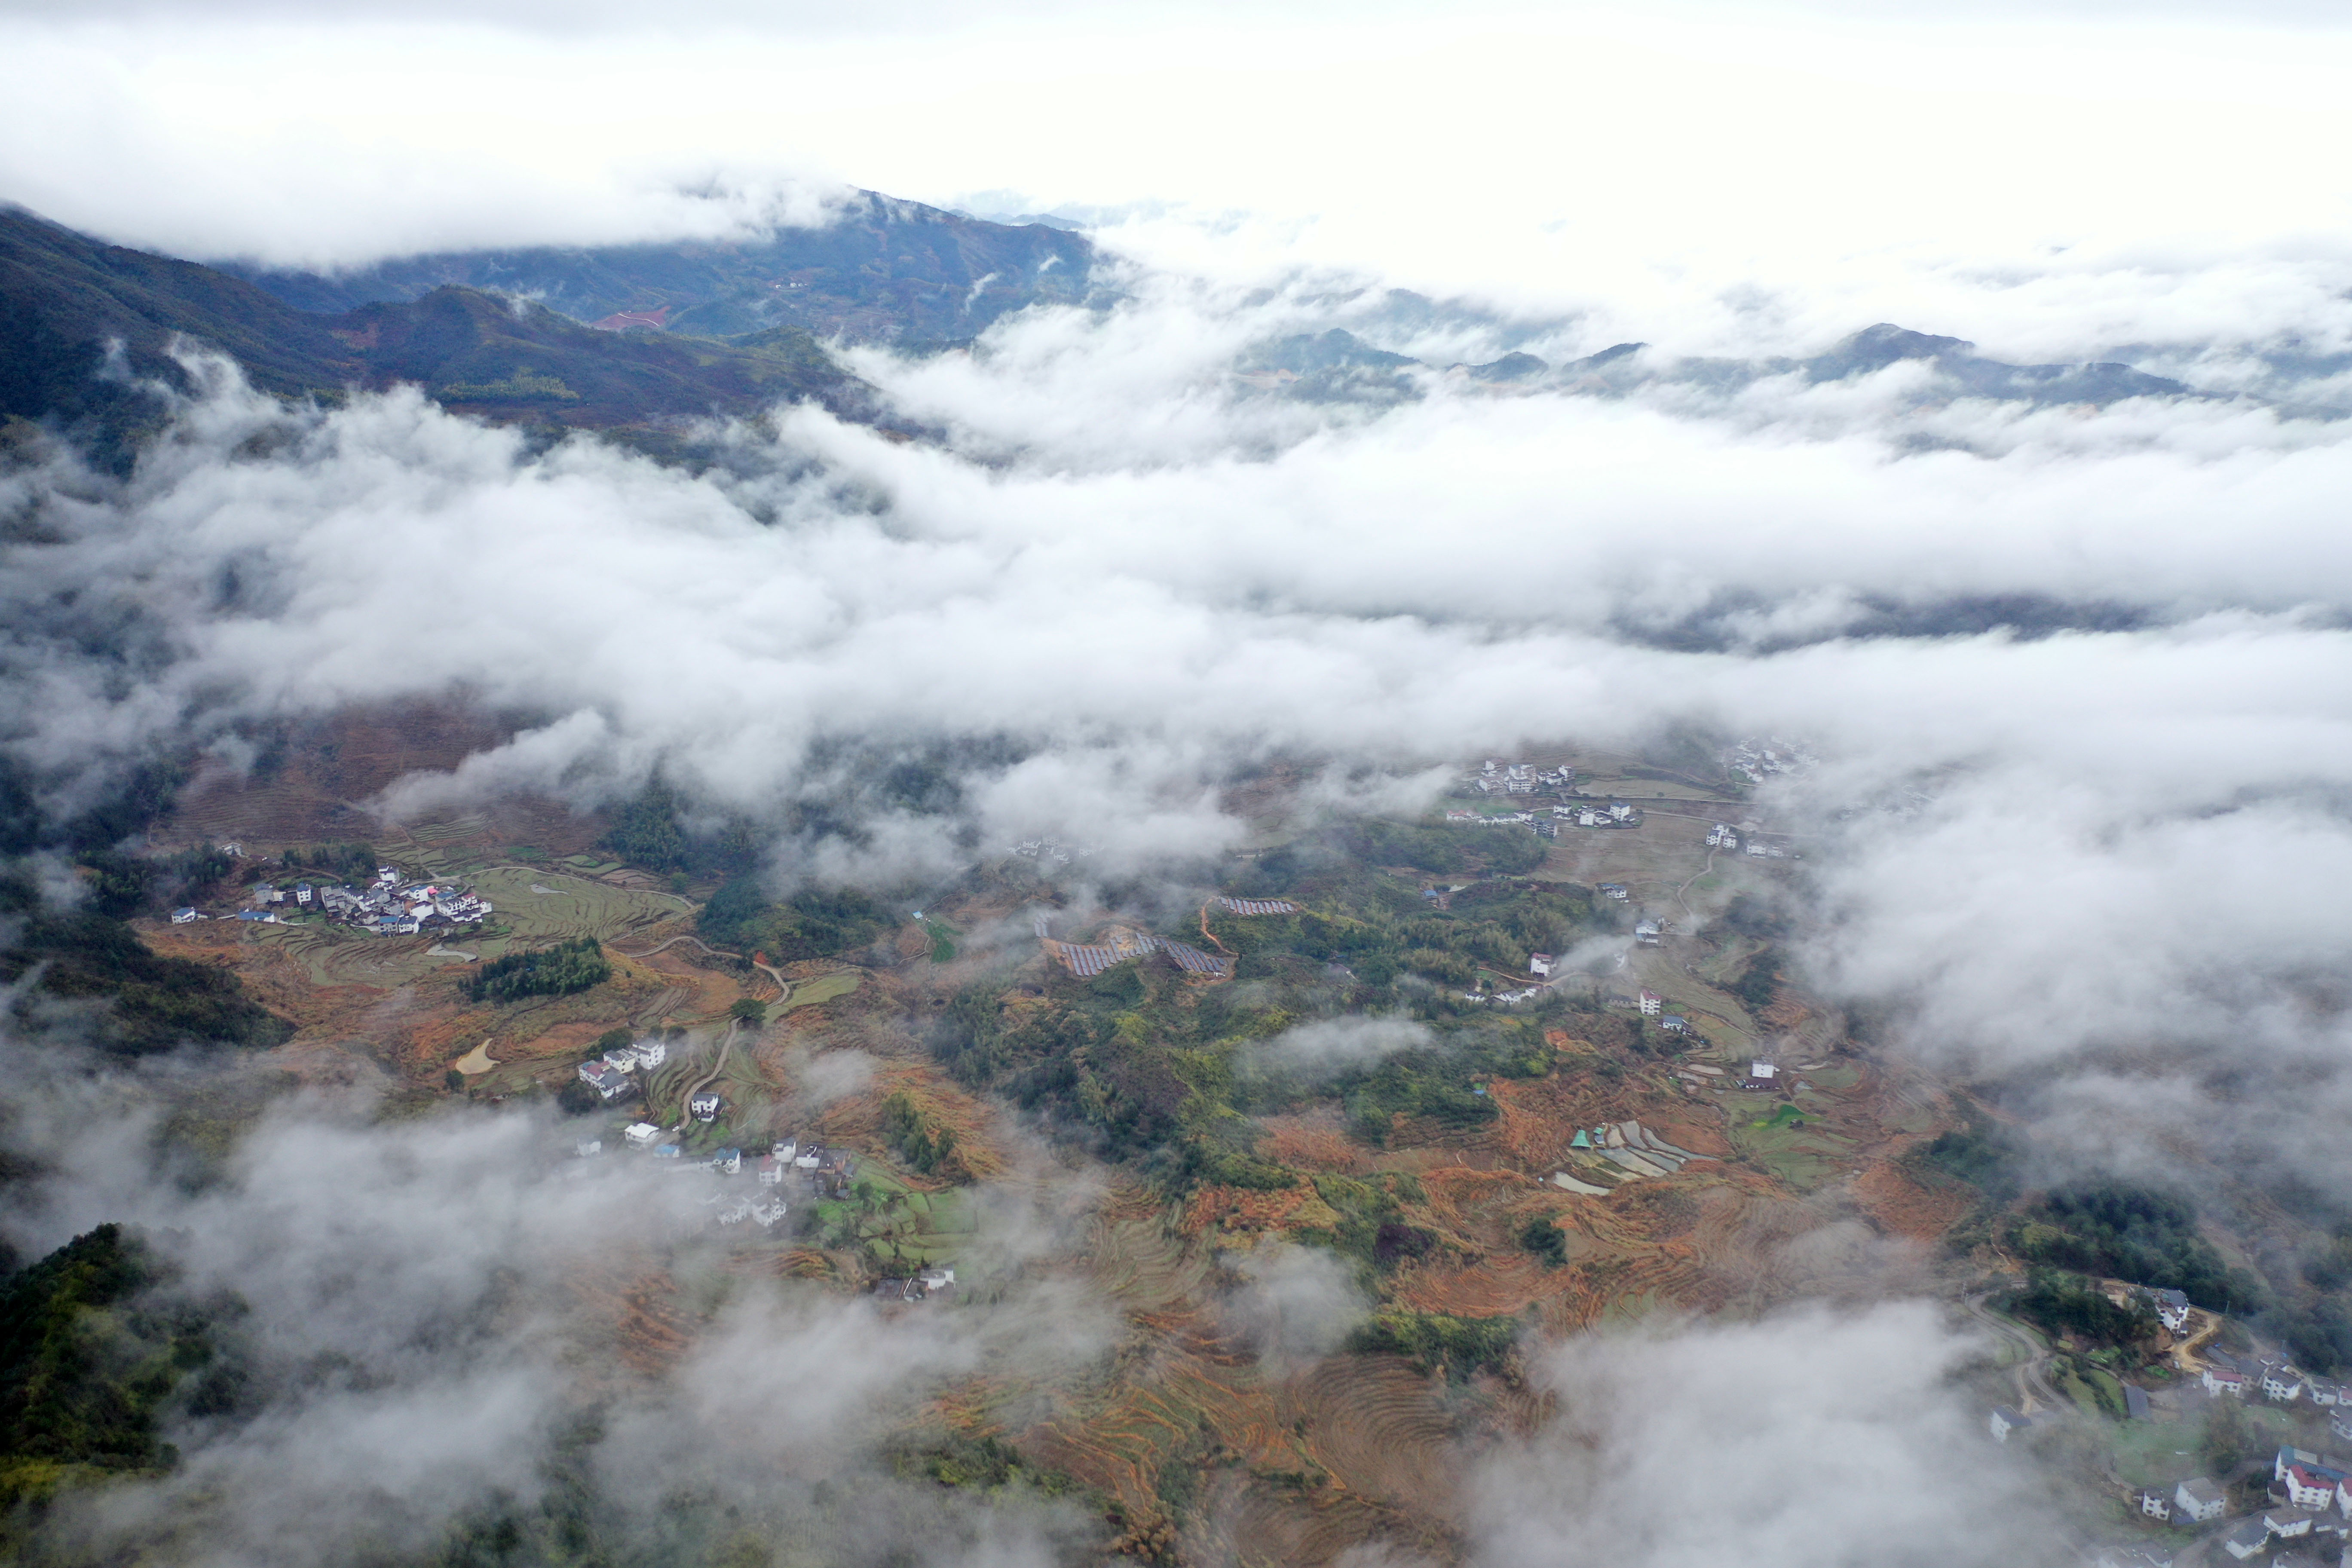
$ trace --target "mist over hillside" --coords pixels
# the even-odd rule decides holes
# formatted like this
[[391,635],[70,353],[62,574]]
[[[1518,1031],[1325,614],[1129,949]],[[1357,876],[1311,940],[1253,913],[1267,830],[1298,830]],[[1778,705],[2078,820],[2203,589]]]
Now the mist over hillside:
[[[997,145],[908,41],[903,93],[940,95],[925,203],[811,175],[663,163],[661,116],[633,109],[628,157],[534,188],[531,84],[493,121],[424,116],[413,171],[461,168],[435,210],[352,152],[334,177],[386,190],[380,215],[326,200],[303,233],[275,192],[205,214],[139,180],[92,190],[1,163],[0,247],[0,1542],[26,1563],[1538,1564],[1591,1551],[1652,1564],[2195,1563],[2246,1528],[2286,1564],[2283,1444],[2325,1469],[2352,1373],[2352,254],[2255,195],[2188,237],[2102,188],[2063,243],[1972,188],[1943,208],[1847,176],[1850,232],[1659,210],[1654,232],[1619,223],[1652,147],[1591,163],[1591,214],[1535,184],[1512,230],[1475,159],[1506,139],[1444,124],[1369,204],[1344,183],[1316,213],[1252,209],[1242,174],[1188,200],[956,195],[958,132]],[[1387,57],[1338,91],[1277,39],[1297,76],[1213,106],[1345,124]],[[1076,159],[1111,128],[1078,72],[1037,155]],[[636,38],[633,85],[679,117],[700,80]],[[111,47],[40,18],[5,20],[47,61]],[[1381,119],[1328,159],[1369,168],[1402,132]],[[1756,167],[1813,111],[1787,91],[1789,122],[1754,121]],[[1017,129],[1043,98],[1007,74],[987,100]],[[548,58],[603,60],[599,21]],[[2209,1519],[2148,1506],[2206,1484]],[[275,153],[293,192],[324,152]]]

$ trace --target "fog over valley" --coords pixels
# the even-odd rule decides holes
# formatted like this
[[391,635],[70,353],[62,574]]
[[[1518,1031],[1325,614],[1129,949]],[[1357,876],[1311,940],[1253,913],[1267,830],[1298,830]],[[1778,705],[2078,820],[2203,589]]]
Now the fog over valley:
[[2336,1563],[2352,1521],[2352,257],[2336,146],[2347,37],[2328,16],[1712,6],[1518,16],[1171,6],[1114,23],[1049,6],[805,16],[333,13],[226,1],[194,8],[0,6],[0,1537],[25,1563],[1536,1565],[1601,1550],[1632,1564]]

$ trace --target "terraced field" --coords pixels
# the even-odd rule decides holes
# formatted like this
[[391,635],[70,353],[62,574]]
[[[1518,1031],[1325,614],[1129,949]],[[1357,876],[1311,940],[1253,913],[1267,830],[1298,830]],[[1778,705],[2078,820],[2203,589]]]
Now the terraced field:
[[1855,1140],[1832,1130],[1827,1115],[1790,1115],[1790,1104],[1769,1095],[1731,1092],[1723,1097],[1729,1118],[1729,1137],[1738,1152],[1801,1192],[1812,1191],[1854,1163]]

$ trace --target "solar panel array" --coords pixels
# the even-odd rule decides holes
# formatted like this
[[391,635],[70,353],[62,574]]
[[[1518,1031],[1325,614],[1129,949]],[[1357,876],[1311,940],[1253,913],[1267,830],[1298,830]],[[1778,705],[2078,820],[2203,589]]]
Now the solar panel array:
[[1297,913],[1299,906],[1286,900],[1265,900],[1223,898],[1217,900],[1222,907],[1230,912],[1242,915],[1264,915]]
[[1224,961],[1202,950],[1157,937],[1145,936],[1140,939],[1140,953],[1136,948],[1055,942],[1050,949],[1078,978],[1093,977],[1123,962],[1152,951],[1164,951],[1187,973],[1223,977],[1226,972]]
[[1222,976],[1225,973],[1223,961],[1204,952],[1178,942],[1162,941],[1158,945],[1169,953],[1181,969],[1187,973]]

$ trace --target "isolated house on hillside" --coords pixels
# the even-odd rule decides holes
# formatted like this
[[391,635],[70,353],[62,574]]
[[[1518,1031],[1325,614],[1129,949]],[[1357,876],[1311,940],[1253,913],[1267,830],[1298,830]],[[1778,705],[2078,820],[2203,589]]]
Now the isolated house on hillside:
[[1554,962],[1553,954],[1538,952],[1529,954],[1529,972],[1535,975],[1548,977],[1551,974]]
[[1676,1014],[1670,1014],[1660,1016],[1658,1027],[1666,1032],[1675,1034],[1690,1034],[1693,1028],[1685,1016]]
[[2168,1494],[2158,1489],[2143,1489],[2138,1492],[2137,1500],[2139,1512],[2146,1517],[2169,1521],[2173,1511],[2172,1500]]
[[717,1091],[704,1090],[696,1093],[690,1097],[688,1104],[689,1112],[696,1120],[708,1122],[714,1120],[720,1107],[720,1097]]
[[2169,1331],[2178,1332],[2186,1325],[2189,1311],[2189,1304],[2184,1293],[2178,1289],[2163,1289],[2146,1292],[2162,1324]]
[[1640,944],[1654,946],[1660,943],[1660,928],[1657,921],[1645,919],[1637,922],[1634,931],[1635,941]]
[[1644,987],[1638,994],[1639,1012],[1645,1016],[1657,1016],[1663,1012],[1663,997]]
[[2031,1426],[2031,1419],[2011,1406],[2002,1405],[1994,1407],[1990,1414],[1988,1424],[1989,1430],[1996,1441],[2006,1443],[2012,1433]]

